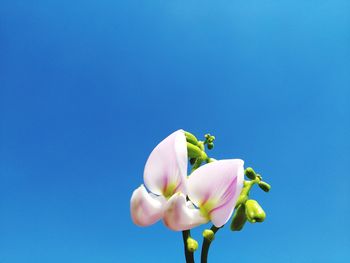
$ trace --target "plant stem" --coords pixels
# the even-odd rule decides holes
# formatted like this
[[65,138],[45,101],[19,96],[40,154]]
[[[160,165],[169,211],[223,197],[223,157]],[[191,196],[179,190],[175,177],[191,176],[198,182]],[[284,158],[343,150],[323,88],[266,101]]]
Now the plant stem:
[[[186,263],[195,263],[194,258],[194,253],[189,251],[187,248],[187,239],[192,236],[191,235],[190,230],[186,230],[182,231],[183,240]],[[194,170],[195,170],[200,167],[200,166],[204,160],[201,158],[197,158],[191,169],[190,175]],[[204,145],[203,142],[199,141],[201,142],[197,142],[202,144],[202,147],[200,147],[204,154],[202,155],[206,158],[203,159],[208,159],[208,157],[205,153],[204,149]],[[185,198],[188,200],[188,197]]]
[[[209,250],[211,243],[212,242],[205,238],[203,240],[201,255],[201,263],[207,263],[207,259]],[[214,233],[214,234],[221,228],[218,228],[213,225],[211,228],[211,229]]]
[[190,252],[187,248],[187,240],[190,236],[190,230],[185,230],[183,231],[182,232],[183,240],[185,253],[186,263],[192,263],[196,262],[194,260],[194,256],[193,252]]

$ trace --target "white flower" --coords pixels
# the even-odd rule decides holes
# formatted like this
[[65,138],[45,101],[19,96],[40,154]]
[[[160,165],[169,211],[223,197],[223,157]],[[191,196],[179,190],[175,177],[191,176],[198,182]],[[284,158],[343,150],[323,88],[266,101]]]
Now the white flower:
[[177,231],[186,230],[211,221],[216,227],[220,227],[228,221],[232,214],[238,197],[243,187],[244,170],[243,166],[244,162],[239,159],[222,160],[213,162],[200,167],[187,178],[187,168],[188,162],[186,137],[183,130],[178,130],[159,143],[150,155],[147,161],[144,172],[144,183],[151,193],[147,192],[146,188],[142,185],[133,192],[131,199],[131,215],[134,223],[140,226],[148,226],[163,218],[166,226],[173,230]]

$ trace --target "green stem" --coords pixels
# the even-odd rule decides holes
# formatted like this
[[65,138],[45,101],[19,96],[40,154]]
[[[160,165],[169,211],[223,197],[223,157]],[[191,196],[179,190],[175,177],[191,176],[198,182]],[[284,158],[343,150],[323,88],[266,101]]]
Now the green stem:
[[194,256],[193,252],[190,252],[187,248],[187,239],[191,236],[190,234],[190,230],[184,230],[186,231],[182,231],[183,240],[185,253],[186,263],[192,263],[196,262],[194,260]]
[[[184,230],[183,232],[182,230],[183,241],[185,253],[186,263],[194,263],[194,253],[189,251],[187,248],[187,239],[192,236],[191,235],[190,230]],[[201,165],[202,161],[200,158],[197,158],[193,166],[192,167],[190,174],[191,173]],[[186,198],[188,200],[189,200],[187,196]]]
[[[186,263],[194,263],[194,253],[189,251],[187,247],[187,239],[192,236],[190,230],[185,230],[183,231],[182,232],[183,240]],[[208,159],[209,161],[209,157],[206,154],[204,150],[204,143],[198,140],[197,145],[203,151],[201,157],[196,159],[196,160],[192,167],[190,174],[195,170],[200,167],[200,166],[204,160]]]
[[[208,254],[210,246],[212,241],[208,240],[209,239],[204,238],[202,246],[201,257],[201,263],[207,263]],[[213,225],[211,228],[211,229],[214,233],[214,234],[221,228],[218,228]]]
[[257,177],[256,179],[249,181],[244,181],[244,185],[239,197],[236,203],[235,208],[236,208],[247,201],[249,197],[250,191],[253,186],[261,181],[261,179]]

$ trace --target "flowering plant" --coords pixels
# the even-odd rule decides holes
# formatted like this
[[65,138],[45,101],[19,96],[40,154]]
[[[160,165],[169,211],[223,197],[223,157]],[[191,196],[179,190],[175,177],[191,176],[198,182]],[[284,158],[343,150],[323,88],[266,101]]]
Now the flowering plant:
[[[206,133],[204,141],[200,141],[192,134],[179,129],[170,135],[157,145],[150,155],[146,163],[144,171],[144,183],[133,192],[130,203],[131,216],[134,223],[139,226],[149,226],[160,220],[170,229],[176,231],[182,231],[186,263],[194,263],[194,253],[198,248],[198,242],[191,236],[190,229],[212,221],[213,226],[203,231],[203,241],[201,255],[201,263],[207,262],[209,247],[215,236],[216,232],[226,224],[232,216],[231,231],[240,231],[248,220],[250,223],[263,222],[266,216],[264,211],[260,206],[257,201],[249,199],[249,194],[253,185],[257,184],[267,193],[270,189],[270,185],[262,181],[262,177],[254,172],[252,168],[244,169],[244,161],[240,159],[216,160],[209,157],[205,151],[205,145],[209,151],[214,147],[215,137]],[[187,175],[189,162],[191,166],[190,175]],[[244,173],[250,180],[244,181]]]

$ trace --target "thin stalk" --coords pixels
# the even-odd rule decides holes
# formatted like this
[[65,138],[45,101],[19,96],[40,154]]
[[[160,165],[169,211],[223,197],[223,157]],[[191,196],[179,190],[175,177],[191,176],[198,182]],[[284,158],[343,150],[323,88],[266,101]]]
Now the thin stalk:
[[[185,230],[183,231],[182,232],[183,240],[186,263],[195,263],[194,258],[194,253],[188,250],[187,245],[187,239],[192,236],[190,230]],[[203,161],[207,159],[208,159],[208,157],[205,153],[204,149],[204,145],[203,142],[199,141],[198,143],[201,143],[202,146],[200,147],[203,152],[202,156],[196,159],[196,160],[191,169],[190,174],[198,168],[199,168]],[[186,197],[187,199],[189,198],[187,197]],[[202,157],[204,158],[201,158]]]
[[[205,238],[204,238],[202,246],[201,257],[201,263],[207,263],[208,254],[211,243],[211,241]],[[218,228],[213,225],[211,228],[211,229],[214,233],[214,234],[221,228]]]
[[[192,236],[191,235],[190,230],[186,230],[182,231],[182,232],[184,248],[185,253],[186,263],[194,263],[194,253],[189,251],[187,248],[187,239]],[[198,158],[197,158],[193,166],[192,166],[190,174],[200,166],[202,162],[202,159]],[[188,200],[188,197],[185,198]]]
[[187,248],[187,240],[190,236],[190,230],[184,230],[186,231],[182,231],[182,232],[184,247],[186,262],[187,263],[192,263],[196,262],[194,260],[194,253],[189,251]]

